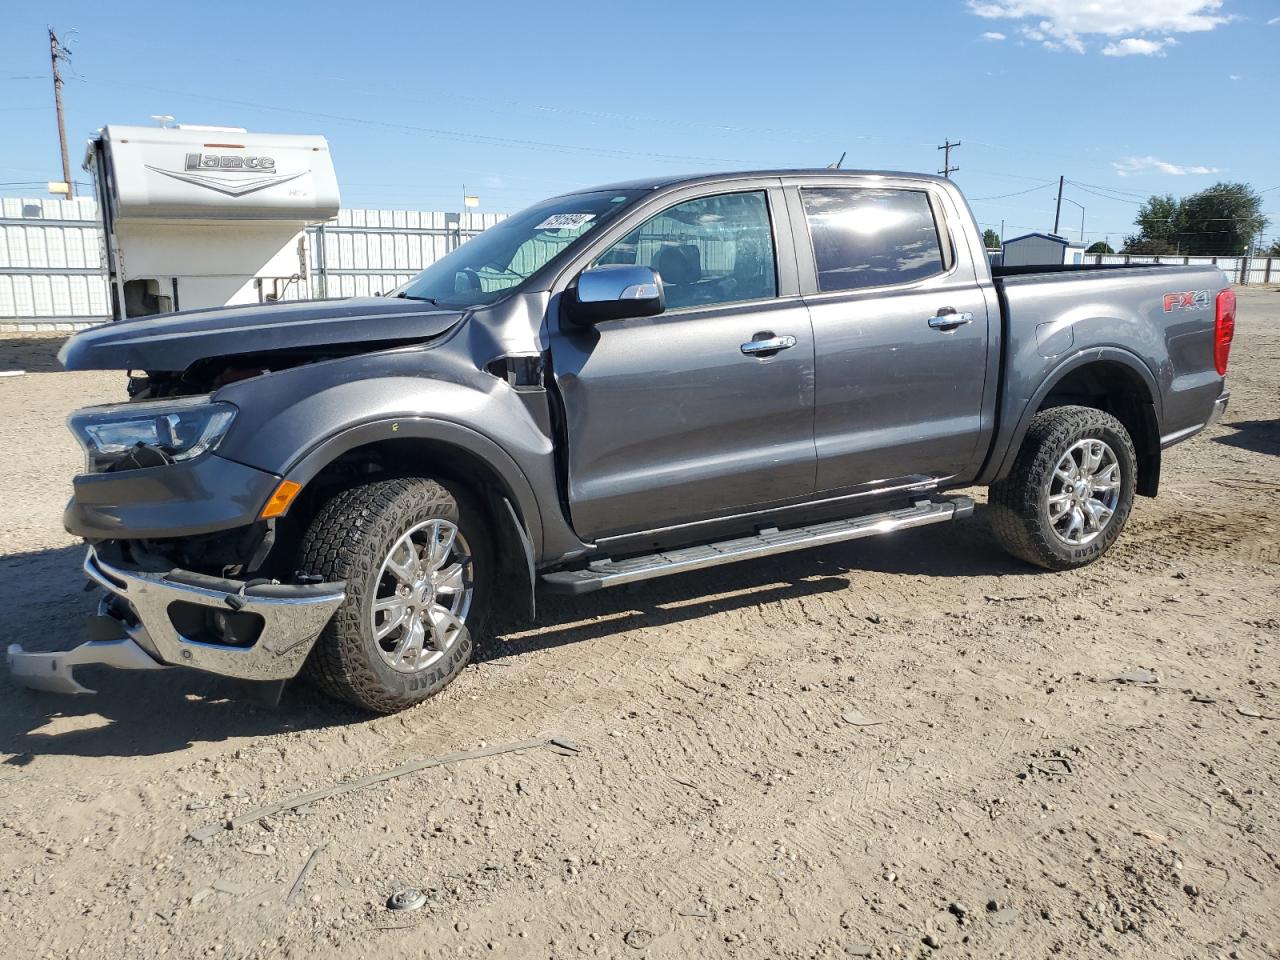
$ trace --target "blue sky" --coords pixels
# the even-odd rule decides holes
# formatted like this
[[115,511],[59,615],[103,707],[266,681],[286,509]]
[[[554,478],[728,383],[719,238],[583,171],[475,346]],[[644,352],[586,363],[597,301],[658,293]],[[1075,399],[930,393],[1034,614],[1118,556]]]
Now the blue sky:
[[[1084,206],[1086,240],[1129,233],[1139,200],[1155,192],[1189,193],[1223,179],[1248,181],[1261,191],[1280,186],[1280,2],[1269,0],[1127,0],[1117,3],[1070,0],[917,0],[913,2],[649,2],[641,5],[567,2],[384,2],[166,3],[11,0],[0,14],[5,57],[0,69],[0,194],[41,195],[44,181],[60,178],[45,29],[49,24],[67,37],[74,54],[64,93],[75,169],[87,136],[104,123],[148,123],[151,114],[173,114],[179,122],[238,125],[257,131],[324,134],[331,144],[345,206],[458,210],[464,185],[490,211],[511,211],[548,195],[591,184],[667,172],[825,165],[847,150],[846,167],[936,171],[945,137],[963,142],[952,158],[980,221],[1013,234],[1051,227],[1058,175],[1074,181],[1065,195]],[[1269,237],[1280,237],[1280,188],[1265,193]],[[1082,211],[1068,202],[1063,208],[1063,232],[1078,236]]]

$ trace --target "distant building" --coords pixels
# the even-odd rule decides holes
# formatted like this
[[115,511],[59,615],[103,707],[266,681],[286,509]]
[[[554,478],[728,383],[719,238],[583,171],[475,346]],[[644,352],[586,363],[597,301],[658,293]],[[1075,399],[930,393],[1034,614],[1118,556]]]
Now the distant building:
[[1028,234],[1006,241],[1003,246],[1002,255],[1003,266],[1078,264],[1083,263],[1084,247],[1071,244],[1066,238],[1051,234],[1037,233]]

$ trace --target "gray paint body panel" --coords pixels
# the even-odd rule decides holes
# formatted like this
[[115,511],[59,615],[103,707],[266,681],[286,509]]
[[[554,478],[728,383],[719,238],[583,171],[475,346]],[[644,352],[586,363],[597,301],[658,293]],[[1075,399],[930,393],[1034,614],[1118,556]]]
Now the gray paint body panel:
[[[173,470],[159,486],[143,471],[80,479],[67,526],[118,537],[173,536],[250,522],[279,476],[307,480],[343,451],[368,442],[416,437],[450,445],[485,461],[501,480],[527,532],[536,567],[546,569],[593,550],[593,536],[686,543],[698,523],[759,525],[776,506],[801,522],[808,501],[902,491],[895,478],[946,486],[989,481],[1006,469],[1038,401],[1071,369],[1097,360],[1128,364],[1150,388],[1162,436],[1206,422],[1223,384],[1212,366],[1212,310],[1164,313],[1160,297],[1169,291],[1226,286],[1218,270],[1166,267],[1036,274],[992,280],[975,222],[955,184],[930,176],[817,172],[701,176],[648,182],[651,191],[615,213],[588,242],[553,259],[510,297],[463,314],[385,298],[202,311],[111,325],[72,338],[62,354],[67,367],[178,370],[205,357],[366,342],[376,351],[320,361],[229,384],[214,395],[241,410],[215,455]],[[588,332],[562,330],[559,305],[580,271],[613,241],[668,205],[714,192],[768,190],[777,246],[778,300],[667,313],[637,321],[610,321]],[[807,231],[795,191],[800,184],[926,188],[946,220],[953,263],[947,275],[898,288],[826,296],[817,292]],[[492,361],[510,357],[549,357],[553,373],[546,383],[515,386],[485,370]],[[796,336],[797,346],[766,360],[741,355],[740,344],[765,329]],[[90,524],[92,484],[137,485],[112,497],[131,508]],[[927,319],[943,307],[974,314],[975,322],[951,333],[928,328]]]

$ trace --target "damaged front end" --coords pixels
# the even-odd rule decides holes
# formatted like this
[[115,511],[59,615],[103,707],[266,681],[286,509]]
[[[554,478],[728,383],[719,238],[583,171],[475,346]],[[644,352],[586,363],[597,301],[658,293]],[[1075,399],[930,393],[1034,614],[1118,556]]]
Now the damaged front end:
[[297,675],[325,624],[345,597],[343,583],[284,584],[269,580],[233,580],[175,568],[160,573],[108,562],[91,546],[83,564],[87,578],[105,591],[91,630],[93,639],[69,651],[51,653],[27,652],[17,645],[8,647],[9,668],[16,679],[30,687],[61,693],[91,693],[73,677],[73,667],[96,663],[126,669],[157,669],[168,666],[185,666],[234,678],[259,681],[285,680]]
[[70,338],[59,356],[67,370],[114,369],[131,371],[128,402],[77,410],[68,423],[87,454],[85,471],[74,478],[63,526],[89,543],[83,572],[103,594],[84,643],[71,650],[45,654],[10,645],[7,662],[14,677],[29,687],[66,693],[91,693],[74,678],[74,668],[89,664],[148,670],[180,665],[246,681],[280,681],[296,676],[345,593],[344,583],[325,583],[290,566],[298,517],[277,517],[265,508],[282,482],[279,470],[262,469],[220,454],[219,446],[245,412],[217,395],[225,387],[293,368],[429,343],[455,327],[464,315],[401,299],[369,298],[205,310],[106,324]]

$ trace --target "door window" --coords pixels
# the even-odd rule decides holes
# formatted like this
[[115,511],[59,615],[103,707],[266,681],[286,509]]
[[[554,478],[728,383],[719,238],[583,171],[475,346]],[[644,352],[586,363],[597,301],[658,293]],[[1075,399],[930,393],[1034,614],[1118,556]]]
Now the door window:
[[766,195],[763,191],[724,194],[687,201],[666,209],[614,244],[594,263],[648,265],[661,275],[668,309],[774,298],[777,287],[774,249]]
[[819,290],[825,292],[891,285],[921,280],[945,272],[938,230],[926,192],[889,189],[804,188],[801,193],[815,258]]

